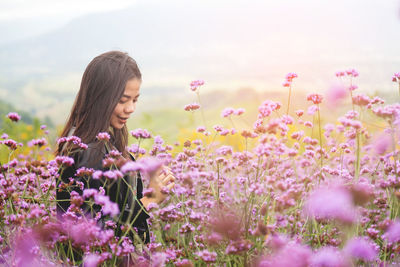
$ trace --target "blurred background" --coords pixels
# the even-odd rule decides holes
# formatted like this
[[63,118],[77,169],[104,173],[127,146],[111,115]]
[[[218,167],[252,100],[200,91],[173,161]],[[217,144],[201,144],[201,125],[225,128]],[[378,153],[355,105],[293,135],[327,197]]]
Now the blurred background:
[[360,74],[356,81],[360,92],[389,98],[389,102],[400,101],[390,96],[398,92],[398,88],[391,81],[392,73],[400,71],[399,35],[400,17],[400,0],[313,0],[247,1],[237,0],[203,1],[103,0],[0,0],[0,97],[2,115],[15,110],[25,112],[23,117],[37,118],[52,127],[62,127],[68,115],[79,86],[84,69],[93,57],[108,50],[120,50],[128,52],[138,63],[143,75],[143,82],[136,116],[129,123],[129,128],[146,127],[163,135],[172,136],[182,129],[201,123],[200,116],[184,113],[183,106],[198,99],[188,86],[192,80],[203,79],[206,83],[201,89],[202,104],[211,125],[225,106],[244,107],[249,111],[243,125],[252,126],[258,105],[267,98],[286,101],[288,90],[281,86],[287,72],[296,72],[299,77],[294,81],[293,96],[294,105],[305,102],[305,94],[312,92],[323,93],[336,81],[335,71],[356,68]]

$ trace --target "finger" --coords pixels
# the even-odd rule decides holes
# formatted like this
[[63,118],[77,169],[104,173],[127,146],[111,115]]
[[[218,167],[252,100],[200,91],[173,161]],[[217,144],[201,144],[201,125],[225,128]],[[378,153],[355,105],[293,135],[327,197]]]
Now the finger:
[[161,171],[159,172],[166,174],[170,173],[171,171],[171,169],[165,166],[163,166],[162,168],[161,166]]
[[174,175],[171,171],[168,171],[160,173],[159,177],[162,179],[164,179],[169,176],[174,176]]
[[169,175],[162,180],[164,184],[165,184],[169,182],[174,182],[175,181],[175,177],[173,175]]
[[165,186],[169,189],[170,191],[175,185],[175,183],[173,182]]

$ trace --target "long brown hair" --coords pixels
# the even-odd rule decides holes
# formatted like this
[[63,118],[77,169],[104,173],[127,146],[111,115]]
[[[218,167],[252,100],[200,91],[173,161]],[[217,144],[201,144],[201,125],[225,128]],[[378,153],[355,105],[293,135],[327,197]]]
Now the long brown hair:
[[[77,95],[66,124],[60,137],[65,137],[73,131],[73,135],[81,138],[82,142],[88,144],[96,142],[96,135],[100,132],[109,132],[111,116],[117,104],[124,92],[128,80],[133,79],[137,79],[141,80],[141,73],[135,60],[126,53],[118,51],[111,51],[102,54],[94,58],[87,67],[83,75],[79,91]],[[117,129],[113,128],[111,133],[113,141],[111,144],[126,156],[126,147],[128,143],[128,132],[125,124],[122,129]],[[61,143],[56,151],[56,155],[60,155],[65,153],[65,148]]]

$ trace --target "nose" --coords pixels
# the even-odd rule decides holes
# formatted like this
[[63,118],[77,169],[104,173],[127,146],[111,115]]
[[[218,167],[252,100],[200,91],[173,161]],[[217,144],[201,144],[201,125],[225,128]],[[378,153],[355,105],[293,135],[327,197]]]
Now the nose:
[[130,114],[134,112],[136,107],[136,103],[131,102],[125,107],[124,111],[125,113]]

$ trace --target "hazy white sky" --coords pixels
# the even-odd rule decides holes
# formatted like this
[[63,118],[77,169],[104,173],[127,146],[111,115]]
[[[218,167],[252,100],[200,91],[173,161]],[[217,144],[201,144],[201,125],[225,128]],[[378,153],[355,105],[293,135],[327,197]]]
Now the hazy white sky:
[[113,10],[114,9],[120,9],[126,7],[135,3],[137,1],[131,0],[115,0],[111,1],[107,0],[0,0],[0,21],[20,19],[24,19],[59,16],[64,17],[73,17],[89,13]]

